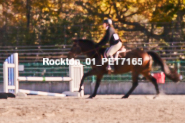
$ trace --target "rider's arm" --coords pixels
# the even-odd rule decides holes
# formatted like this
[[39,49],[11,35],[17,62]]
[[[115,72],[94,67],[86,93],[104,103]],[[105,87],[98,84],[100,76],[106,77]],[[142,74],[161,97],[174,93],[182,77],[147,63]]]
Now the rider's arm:
[[110,28],[106,30],[106,34],[105,35],[97,45],[99,47],[104,45],[110,40],[113,33],[112,29]]

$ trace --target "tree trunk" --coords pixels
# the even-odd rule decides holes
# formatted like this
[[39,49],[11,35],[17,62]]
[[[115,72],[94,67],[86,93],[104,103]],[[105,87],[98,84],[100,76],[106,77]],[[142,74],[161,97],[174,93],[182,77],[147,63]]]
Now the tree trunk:
[[27,14],[26,12],[27,22],[27,27],[29,31],[30,21],[30,12],[31,8],[30,4],[30,0],[27,0],[26,5]]

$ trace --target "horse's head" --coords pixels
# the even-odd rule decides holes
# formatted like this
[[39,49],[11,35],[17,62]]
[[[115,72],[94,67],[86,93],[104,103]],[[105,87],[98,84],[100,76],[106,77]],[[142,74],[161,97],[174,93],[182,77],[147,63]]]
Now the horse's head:
[[77,39],[73,40],[73,43],[70,51],[69,52],[68,57],[69,59],[74,58],[78,55],[81,54],[85,54],[89,51],[95,47],[95,45],[93,41],[84,39]]

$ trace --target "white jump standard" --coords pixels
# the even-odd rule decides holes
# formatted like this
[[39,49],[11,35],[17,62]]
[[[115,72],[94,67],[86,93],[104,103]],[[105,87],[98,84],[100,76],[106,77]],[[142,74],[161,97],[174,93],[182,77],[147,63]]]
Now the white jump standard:
[[[11,92],[17,94],[18,92],[22,92],[28,94],[45,95],[50,96],[65,97],[66,95],[69,96],[83,96],[84,94],[84,90],[81,91],[81,93],[78,93],[80,82],[83,75],[83,65],[69,65],[69,77],[31,77],[19,76],[18,63],[18,53],[15,53],[6,59],[3,65],[3,69],[4,87],[4,92]],[[69,81],[69,91],[65,92],[61,93],[63,94],[58,93],[54,93],[37,91],[27,90],[19,89],[19,81],[38,81],[36,82],[43,81],[47,82],[55,81],[53,82],[62,81]]]

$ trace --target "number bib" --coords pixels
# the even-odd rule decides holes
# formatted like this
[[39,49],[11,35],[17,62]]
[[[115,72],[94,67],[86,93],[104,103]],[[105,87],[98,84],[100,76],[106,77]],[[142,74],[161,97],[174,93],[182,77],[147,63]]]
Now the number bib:
[[118,34],[113,34],[114,39],[116,40],[120,39],[119,38]]

